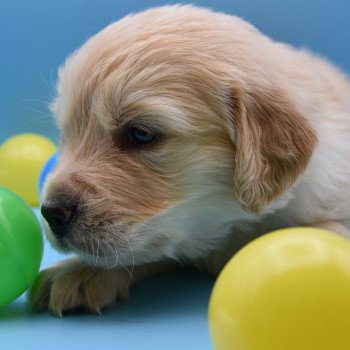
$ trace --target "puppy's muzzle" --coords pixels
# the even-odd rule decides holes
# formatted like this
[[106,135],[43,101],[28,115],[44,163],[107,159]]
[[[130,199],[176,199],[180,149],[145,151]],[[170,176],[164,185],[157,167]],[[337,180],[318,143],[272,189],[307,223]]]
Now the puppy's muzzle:
[[43,216],[48,223],[52,231],[57,238],[62,238],[66,236],[69,232],[71,225],[75,218],[77,214],[77,203],[73,201],[57,200],[52,202],[48,201],[44,202],[41,207],[41,212]]

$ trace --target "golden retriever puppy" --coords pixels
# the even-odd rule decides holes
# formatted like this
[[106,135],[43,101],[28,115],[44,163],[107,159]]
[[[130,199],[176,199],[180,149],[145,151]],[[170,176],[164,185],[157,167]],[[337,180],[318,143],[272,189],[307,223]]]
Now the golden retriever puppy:
[[271,40],[240,18],[189,6],[172,6],[157,8],[127,17],[109,26],[93,37],[69,58],[59,72],[57,95],[52,107],[61,131],[60,159],[57,167],[46,183],[41,211],[47,222],[47,236],[54,247],[66,252],[74,252],[76,256],[42,272],[31,292],[30,299],[35,310],[49,310],[58,315],[79,308],[99,313],[101,309],[121,298],[127,298],[130,285],[145,277],[178,264],[190,264],[212,273],[217,273],[240,246],[257,236],[277,228],[298,225],[319,225],[347,236],[350,224],[350,84],[345,76],[330,64],[308,53]]

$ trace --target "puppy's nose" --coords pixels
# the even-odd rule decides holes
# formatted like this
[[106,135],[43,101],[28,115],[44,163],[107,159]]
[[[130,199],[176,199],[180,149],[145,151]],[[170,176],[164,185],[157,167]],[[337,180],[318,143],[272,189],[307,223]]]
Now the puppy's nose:
[[65,236],[68,232],[68,228],[73,218],[76,213],[76,209],[77,205],[73,202],[59,203],[55,203],[45,202],[41,207],[41,212],[43,216],[48,223],[51,229],[56,236],[61,237]]

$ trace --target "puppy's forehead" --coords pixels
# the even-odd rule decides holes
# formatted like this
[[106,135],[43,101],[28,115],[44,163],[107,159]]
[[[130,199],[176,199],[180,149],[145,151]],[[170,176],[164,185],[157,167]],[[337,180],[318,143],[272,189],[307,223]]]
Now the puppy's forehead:
[[[217,17],[210,25],[216,28],[208,28],[208,14],[214,16],[210,11],[196,12],[195,18],[184,8],[174,8],[172,14],[164,8],[129,17],[111,25],[92,38],[79,50],[69,58],[59,72],[58,97],[52,105],[54,112],[57,116],[60,127],[64,129],[65,125],[72,123],[72,118],[78,122],[80,130],[93,114],[105,127],[127,117],[152,115],[153,116],[165,115],[170,117],[170,121],[175,118],[180,119],[190,114],[204,116],[209,111],[207,107],[200,110],[200,105],[209,104],[216,98],[215,103],[219,102],[217,91],[222,84],[230,82],[222,77],[229,77],[230,66],[224,62],[225,53],[221,52],[223,45],[216,46],[217,39],[212,33],[217,33],[219,22]],[[226,21],[226,16],[221,16]]]

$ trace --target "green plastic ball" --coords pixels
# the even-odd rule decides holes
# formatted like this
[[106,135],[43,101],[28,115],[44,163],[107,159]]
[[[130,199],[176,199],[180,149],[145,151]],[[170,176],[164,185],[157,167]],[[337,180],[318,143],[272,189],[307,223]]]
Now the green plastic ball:
[[34,213],[29,205],[27,205],[23,199],[7,189],[0,187],[0,307],[10,303],[26,291],[34,281],[40,268],[43,252],[43,244],[42,231],[39,223]]

